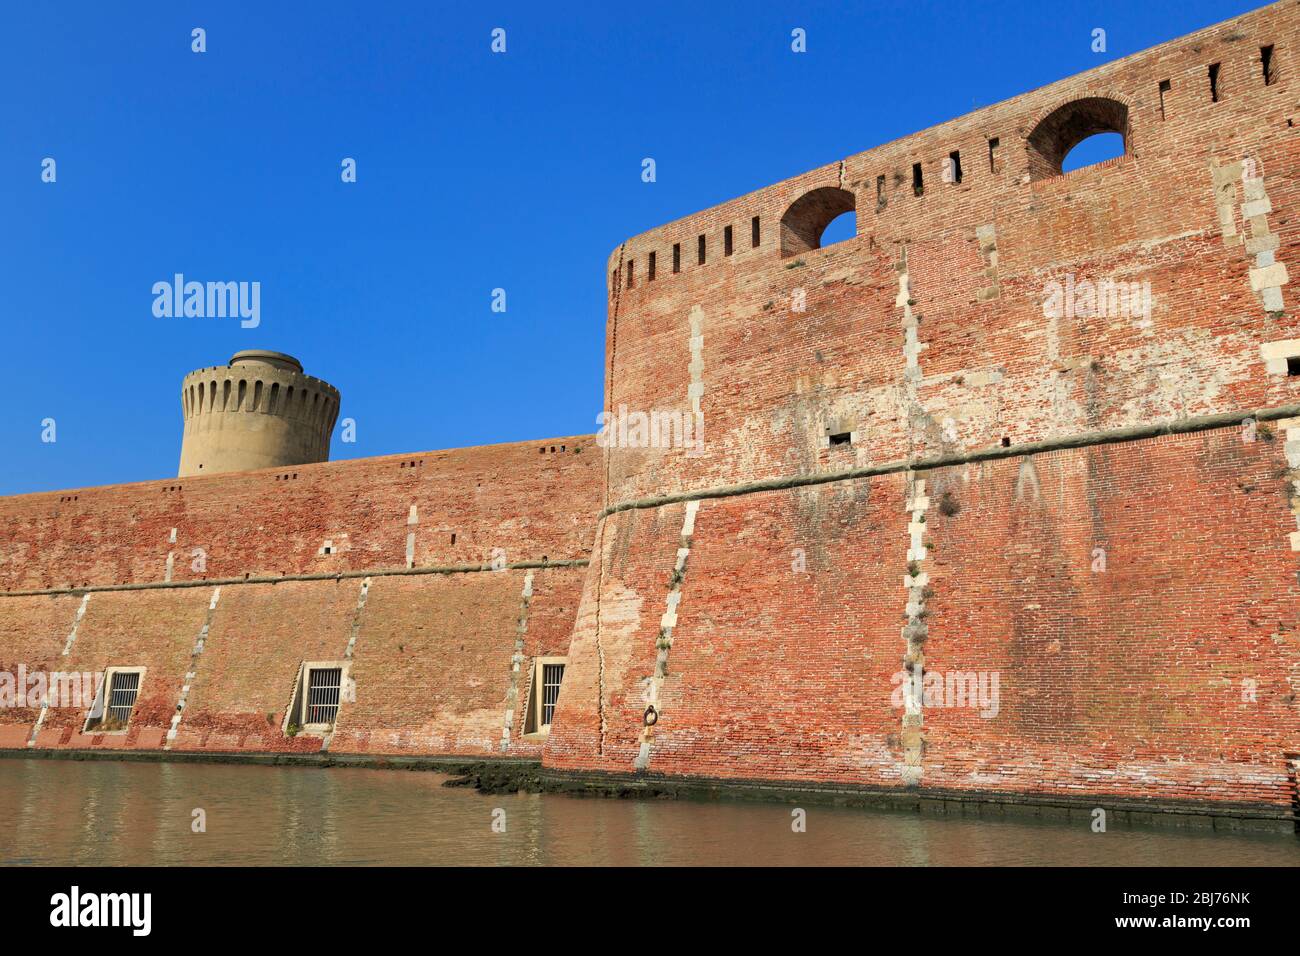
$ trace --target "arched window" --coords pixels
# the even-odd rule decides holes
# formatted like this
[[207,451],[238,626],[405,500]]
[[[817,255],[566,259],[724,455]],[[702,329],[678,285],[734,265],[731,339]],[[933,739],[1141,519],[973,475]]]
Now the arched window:
[[[1027,139],[1030,178],[1034,180],[1049,178],[1061,174],[1067,157],[1075,147],[1087,140],[1089,144],[1082,155],[1085,161],[1068,163],[1070,169],[1102,161],[1127,152],[1129,136],[1128,109],[1124,103],[1108,98],[1092,97],[1073,101],[1059,107],[1038,123]],[[1114,151],[1115,137],[1099,137],[1102,151],[1094,155],[1088,150],[1097,134],[1119,134],[1119,152]],[[1112,145],[1108,152],[1104,145],[1108,140]]]
[[1062,172],[1068,172],[1124,155],[1125,145],[1123,136],[1113,132],[1105,132],[1092,135],[1083,139],[1071,149],[1062,161]]
[[[855,214],[855,198],[853,192],[833,187],[824,187],[813,190],[796,200],[782,216],[780,228],[782,257],[788,257],[822,247],[827,228],[832,222],[847,214]],[[856,219],[853,215],[854,230],[845,236],[838,222],[827,244],[856,236]]]

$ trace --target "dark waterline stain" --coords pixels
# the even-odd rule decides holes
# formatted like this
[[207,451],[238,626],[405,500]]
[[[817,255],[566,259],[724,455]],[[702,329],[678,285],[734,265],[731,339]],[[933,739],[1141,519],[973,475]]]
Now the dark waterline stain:
[[[483,795],[470,790],[444,787],[445,775],[410,771],[176,764],[96,763],[18,759],[0,765],[0,865],[189,865],[992,865],[1300,865],[1300,840],[1285,834],[1245,834],[1114,827],[1100,835],[1084,825],[940,817],[834,807],[807,806],[807,832],[792,833],[789,805],[727,802],[605,800],[552,794]],[[196,808],[206,814],[206,833],[191,832]],[[492,830],[496,810],[504,811],[505,833]]]

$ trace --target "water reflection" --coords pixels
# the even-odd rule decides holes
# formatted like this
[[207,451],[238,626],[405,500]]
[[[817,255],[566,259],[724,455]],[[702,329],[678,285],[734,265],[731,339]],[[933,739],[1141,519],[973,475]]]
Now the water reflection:
[[[808,806],[806,833],[793,833],[789,805],[730,802],[630,801],[529,794],[483,796],[467,789],[442,787],[442,775],[402,771],[5,759],[0,760],[0,864],[509,865],[1057,865],[1300,865],[1300,840],[1290,835],[1251,835],[1188,830],[1111,828],[1108,834],[1093,834],[1087,825],[936,817],[844,808]],[[192,832],[195,808],[206,812],[206,833]],[[493,810],[505,811],[505,832],[493,832]]]

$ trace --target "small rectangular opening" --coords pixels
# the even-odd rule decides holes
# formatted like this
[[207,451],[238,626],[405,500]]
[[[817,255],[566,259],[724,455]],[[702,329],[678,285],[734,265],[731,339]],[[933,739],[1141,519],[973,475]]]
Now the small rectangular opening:
[[989,168],[992,173],[996,173],[999,171],[998,164],[998,149],[1001,141],[997,137],[993,137],[988,140],[988,146]]
[[648,254],[647,277],[647,281],[654,281],[656,277],[656,253],[652,251]]
[[829,435],[829,443],[831,447],[851,444],[851,432],[842,432]]
[[303,725],[334,725],[339,708],[341,691],[341,667],[309,668],[307,690],[304,708]]
[[83,729],[83,733],[104,733],[121,732],[126,731],[140,690],[144,668],[106,668],[103,680],[93,702]]
[[626,264],[626,284],[629,289],[634,286],[634,260],[629,259]]
[[729,256],[733,254],[733,227],[729,225],[724,228],[724,256]]
[[619,279],[620,275],[620,270],[616,267],[611,274],[611,290],[617,292],[620,285]]
[[887,202],[885,186],[886,182],[886,176],[882,174],[877,176],[876,183],[876,203],[878,209],[883,209]]
[[698,237],[697,248],[697,258],[698,264],[706,264],[706,239],[705,235],[701,235]]
[[672,272],[675,274],[680,272],[681,264],[681,247],[680,243],[674,243],[672,253]]
[[960,152],[955,150],[949,154],[949,172],[951,177],[951,181],[955,183],[962,183],[962,172],[960,160]]
[[530,684],[527,714],[524,723],[524,733],[548,733],[558,701],[567,661],[565,657],[540,657],[534,659]]
[[557,702],[565,668],[565,664],[554,664],[548,663],[543,666],[542,695],[542,725],[547,728],[551,724],[554,711]]
[[760,244],[760,217],[754,216],[751,221],[751,244],[752,248],[757,248]]
[[1273,67],[1273,53],[1274,49],[1273,45],[1261,46],[1260,50],[1262,73],[1265,85],[1272,85],[1275,77]]
[[104,722],[105,726],[113,725],[126,727],[139,691],[140,674],[136,672],[117,672],[112,675],[112,680]]
[[1286,359],[1288,376],[1300,376],[1300,356],[1293,356]]
[[1218,102],[1220,98],[1219,80],[1220,74],[1220,63],[1214,63],[1209,66],[1208,73],[1210,88],[1212,102]]
[[912,182],[914,195],[918,197],[922,196],[924,190],[922,168],[922,164],[918,162],[913,164],[912,171]]
[[1171,88],[1171,84],[1170,80],[1166,79],[1159,82],[1159,101],[1161,116],[1162,120],[1166,119],[1166,94],[1170,92]]

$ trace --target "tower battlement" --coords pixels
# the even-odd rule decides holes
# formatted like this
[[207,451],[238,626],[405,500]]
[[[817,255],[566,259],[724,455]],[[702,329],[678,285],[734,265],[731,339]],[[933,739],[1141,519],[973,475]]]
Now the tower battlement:
[[184,427],[179,477],[315,463],[328,460],[331,433],[338,415],[340,395],[336,388],[323,380],[304,374],[300,361],[283,353],[261,350],[247,350],[236,353],[227,365],[198,369],[185,376],[181,393]]

